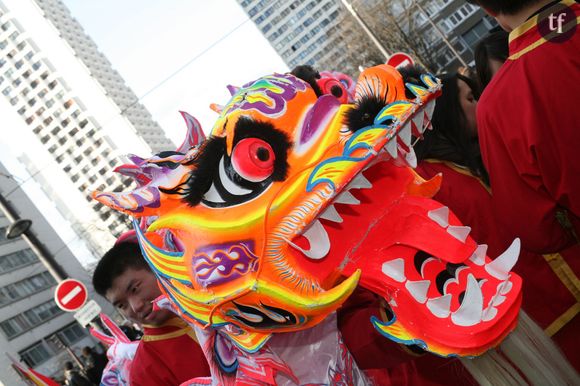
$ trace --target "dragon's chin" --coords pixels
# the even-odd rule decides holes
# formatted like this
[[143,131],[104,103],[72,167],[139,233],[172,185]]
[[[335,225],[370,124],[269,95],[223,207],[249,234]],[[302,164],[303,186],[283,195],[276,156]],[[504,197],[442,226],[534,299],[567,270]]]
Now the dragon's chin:
[[[441,356],[476,356],[495,346],[515,327],[521,296],[521,278],[507,270],[499,273],[485,254],[486,246],[479,246],[468,236],[469,230],[445,207],[428,197],[435,193],[432,183],[423,181],[409,167],[399,167],[390,162],[377,162],[358,175],[331,203],[330,215],[328,209],[316,221],[317,225],[292,240],[294,252],[303,254],[305,268],[320,274],[320,282],[324,284],[323,278],[334,276],[326,269],[331,268],[348,277],[358,268],[362,268],[361,285],[385,297],[395,316],[389,321],[373,320],[375,327],[384,335],[400,343],[416,344]],[[517,259],[520,246],[517,242],[497,260]],[[304,255],[304,251],[318,253],[328,250],[325,256],[317,259]]]

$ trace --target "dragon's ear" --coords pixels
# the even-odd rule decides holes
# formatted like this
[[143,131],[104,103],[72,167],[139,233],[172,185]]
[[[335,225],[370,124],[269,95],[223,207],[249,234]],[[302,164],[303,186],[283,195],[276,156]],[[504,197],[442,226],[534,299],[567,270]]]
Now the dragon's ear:
[[318,71],[312,67],[308,65],[299,65],[292,70],[291,74],[304,81],[308,83],[314,91],[319,98],[323,93],[317,82],[321,77]]
[[394,67],[383,64],[364,70],[360,75],[356,84],[355,99],[355,107],[347,112],[345,119],[347,126],[354,132],[360,129],[371,125],[377,115],[384,107],[398,99],[404,94],[404,85],[402,76]]

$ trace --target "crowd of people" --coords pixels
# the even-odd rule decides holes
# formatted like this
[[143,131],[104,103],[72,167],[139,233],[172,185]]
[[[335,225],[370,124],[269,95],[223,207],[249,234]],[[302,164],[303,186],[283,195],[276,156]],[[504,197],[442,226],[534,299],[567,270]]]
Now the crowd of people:
[[[498,256],[518,236],[523,244],[520,261],[515,269],[524,279],[523,308],[557,344],[574,368],[580,369],[579,336],[580,285],[576,275],[580,262],[580,162],[575,152],[580,146],[578,99],[575,95],[576,80],[580,80],[580,37],[578,33],[553,44],[538,26],[555,13],[569,8],[578,15],[580,7],[574,1],[502,0],[478,0],[478,4],[497,20],[504,30],[495,31],[481,41],[475,51],[476,72],[451,73],[440,76],[444,88],[433,113],[432,127],[415,146],[418,162],[417,171],[425,180],[441,174],[444,179],[435,199],[447,206],[465,223],[472,227],[472,234],[477,241],[488,245],[489,256]],[[98,264],[93,279],[95,290],[109,301],[126,317],[142,326],[143,332],[130,374],[130,385],[177,385],[195,377],[210,375],[210,367],[191,327],[170,311],[153,308],[152,301],[161,295],[155,276],[147,264],[135,239],[126,238],[111,249]],[[407,349],[384,339],[376,331],[357,328],[359,321],[379,313],[380,301],[376,296],[361,289],[357,291],[338,312],[339,329],[357,364],[377,385],[416,385],[475,384],[475,380],[453,359],[444,359]],[[94,383],[101,366],[90,350],[85,354],[93,370],[85,380],[68,362],[65,373],[70,386]],[[418,74],[416,67],[400,70],[404,77],[411,80]]]

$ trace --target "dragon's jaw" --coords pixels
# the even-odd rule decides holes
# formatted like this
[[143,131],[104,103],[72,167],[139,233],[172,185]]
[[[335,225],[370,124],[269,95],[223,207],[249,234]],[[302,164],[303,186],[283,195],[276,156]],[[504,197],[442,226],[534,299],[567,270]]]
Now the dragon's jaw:
[[[304,250],[316,251],[329,250],[319,261],[306,256],[292,259],[309,272],[320,272],[323,279],[329,266],[339,267],[341,273],[348,276],[359,269],[363,272],[360,284],[383,296],[387,300],[395,318],[386,323],[375,320],[374,325],[386,336],[401,343],[415,344],[442,356],[459,355],[466,356],[478,355],[497,344],[515,327],[521,295],[521,279],[510,271],[519,254],[518,240],[500,257],[493,262],[486,255],[486,246],[476,244],[468,235],[469,230],[445,207],[427,197],[434,192],[430,182],[422,182],[410,168],[396,166],[391,162],[378,162],[360,174],[328,204],[333,207],[331,216],[327,211],[317,218],[314,230],[295,237],[289,247],[294,254],[302,254]],[[410,191],[417,191],[420,195],[409,195]]]

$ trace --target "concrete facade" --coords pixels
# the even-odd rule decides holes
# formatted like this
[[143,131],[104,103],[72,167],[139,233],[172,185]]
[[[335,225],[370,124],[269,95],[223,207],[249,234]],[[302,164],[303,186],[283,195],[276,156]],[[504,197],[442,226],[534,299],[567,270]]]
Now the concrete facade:
[[3,134],[14,133],[3,137],[3,142],[43,187],[81,237],[86,238],[96,259],[103,254],[118,235],[128,229],[126,216],[115,213],[89,197],[92,190],[124,191],[131,182],[115,174],[112,170],[123,162],[121,156],[130,152],[146,156],[155,152],[175,148],[136,97],[61,2],[56,0],[0,0],[0,112]]
[[[45,375],[62,379],[62,370],[64,362],[72,359],[62,344],[69,346],[79,357],[82,346],[95,346],[97,341],[88,335],[88,331],[76,322],[72,314],[61,311],[54,301],[54,290],[57,282],[26,241],[20,237],[8,240],[4,235],[11,222],[4,214],[0,212],[0,345],[4,352]],[[109,304],[93,292],[89,276],[75,257],[49,224],[44,217],[45,209],[39,209],[20,188],[4,167],[0,163],[0,194],[21,219],[30,219],[32,223],[31,231],[46,250],[66,272],[67,276],[81,280],[89,290],[89,297],[95,299],[107,314],[115,312]],[[5,354],[0,356],[0,384],[11,385],[26,385],[11,366],[11,360]]]

